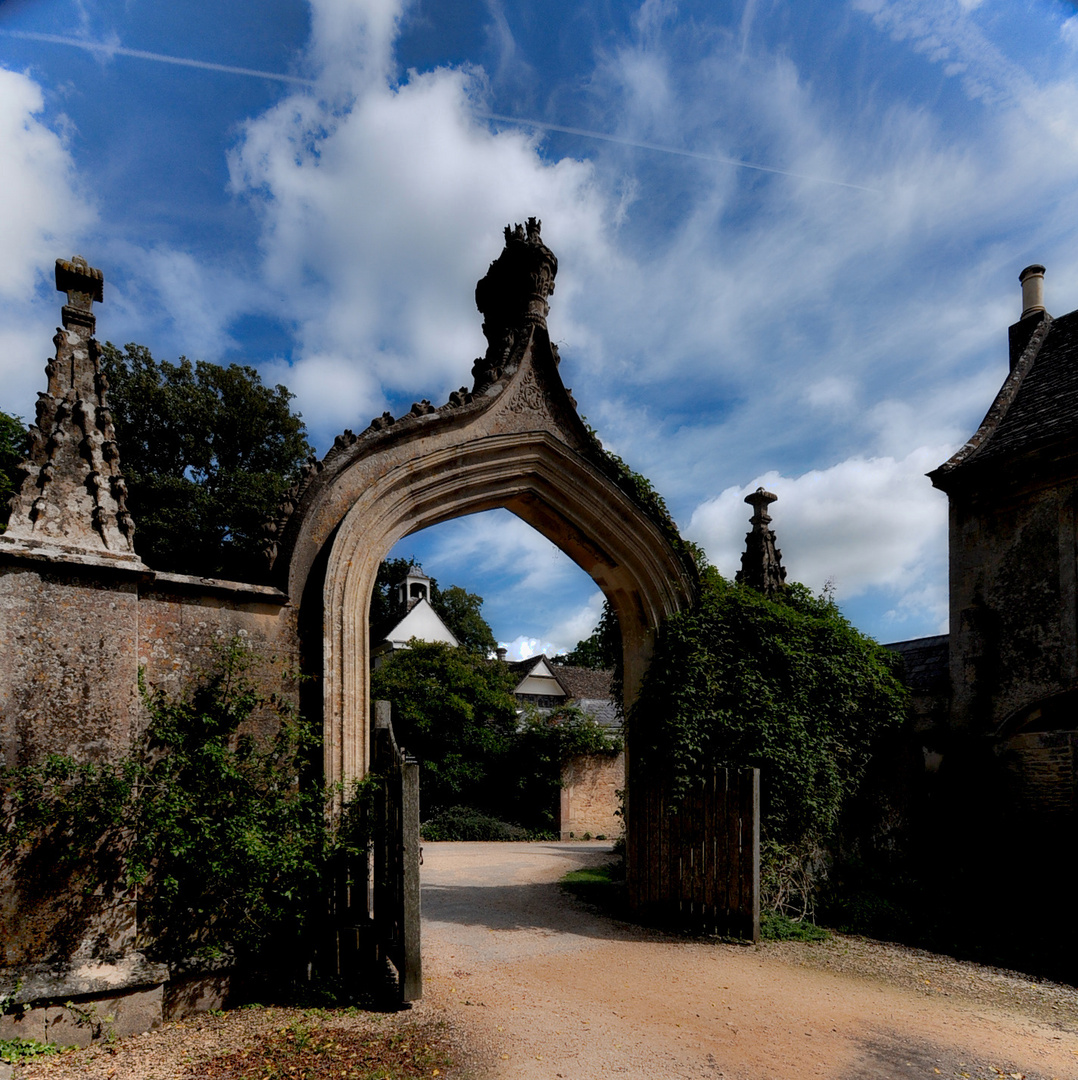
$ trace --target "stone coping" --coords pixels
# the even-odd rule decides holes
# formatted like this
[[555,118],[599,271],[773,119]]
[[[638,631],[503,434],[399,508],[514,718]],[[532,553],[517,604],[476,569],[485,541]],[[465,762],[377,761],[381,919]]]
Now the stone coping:
[[44,965],[23,965],[16,969],[0,969],[0,997],[14,993],[13,1004],[18,1005],[49,1001],[62,1001],[80,997],[113,995],[142,987],[151,987],[167,983],[171,975],[167,965],[150,961],[140,953],[131,953],[111,963],[91,961],[60,966]]
[[288,604],[289,595],[277,587],[222,579],[154,571],[136,557],[80,552],[49,543],[29,542],[13,538],[8,540],[0,533],[0,563],[24,563],[39,569],[51,568],[58,573],[68,572],[105,573],[133,579],[150,591],[215,594],[279,605]]

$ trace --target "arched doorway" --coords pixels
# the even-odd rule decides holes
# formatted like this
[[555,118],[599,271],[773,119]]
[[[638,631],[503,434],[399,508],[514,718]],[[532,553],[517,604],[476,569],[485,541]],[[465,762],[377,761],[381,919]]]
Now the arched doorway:
[[345,782],[365,775],[370,760],[368,608],[378,566],[396,542],[409,533],[460,516],[499,507],[516,514],[561,549],[592,577],[615,609],[622,631],[625,705],[632,703],[652,652],[655,634],[664,619],[692,601],[696,586],[695,566],[661,507],[650,504],[619,465],[606,455],[580,418],[558,372],[559,359],[547,333],[545,320],[557,265],[532,218],[526,228],[507,229],[505,248],[475,290],[488,342],[487,354],[474,363],[472,390],[463,387],[438,408],[423,400],[400,419],[384,414],[359,435],[344,432],[322,462],[312,462],[273,526],[269,548],[274,577],[299,609],[299,626],[310,673],[320,677],[327,782]]

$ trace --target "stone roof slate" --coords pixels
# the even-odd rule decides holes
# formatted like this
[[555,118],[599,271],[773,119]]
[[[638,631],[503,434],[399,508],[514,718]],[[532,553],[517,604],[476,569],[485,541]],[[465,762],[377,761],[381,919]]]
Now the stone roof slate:
[[587,668],[567,665],[552,665],[558,680],[573,699],[610,699],[613,674],[611,670],[599,671]]
[[1078,440],[1078,310],[1055,319],[1046,319],[1046,329],[1037,333],[1008,377],[975,435],[946,463],[929,475],[936,483],[966,465],[999,462],[1050,446]]
[[949,681],[949,635],[940,635],[885,644],[885,648],[899,654],[903,661],[905,681],[910,689],[916,691],[935,691],[946,688]]

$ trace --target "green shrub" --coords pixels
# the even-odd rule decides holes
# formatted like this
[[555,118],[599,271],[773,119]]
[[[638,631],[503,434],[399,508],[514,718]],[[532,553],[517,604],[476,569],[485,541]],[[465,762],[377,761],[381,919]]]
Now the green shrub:
[[454,806],[439,812],[421,826],[422,839],[430,842],[445,841],[520,841],[541,838],[518,825],[505,822],[468,806]]
[[[827,849],[835,839],[843,810],[858,792],[877,736],[905,719],[907,694],[895,672],[893,655],[852,627],[828,596],[815,597],[803,586],[793,584],[772,599],[749,587],[730,583],[710,568],[703,573],[697,604],[671,617],[663,627],[640,694],[628,720],[634,759],[663,776],[675,800],[689,791],[696,778],[713,766],[761,768],[761,826],[764,843],[764,881],[778,907],[801,906],[786,913],[809,914]],[[791,873],[791,859],[801,876]]]
[[283,701],[261,698],[247,676],[254,659],[238,639],[227,646],[210,672],[179,699],[145,690],[144,699],[149,719],[144,743],[126,758],[107,764],[84,764],[55,754],[36,766],[0,771],[6,813],[0,824],[0,853],[27,865],[56,862],[93,871],[88,880],[137,890],[140,931],[149,954],[166,961],[228,953],[243,961],[285,968],[307,956],[310,932],[318,929],[330,872],[350,860],[367,858],[366,804],[376,781],[366,780],[350,793],[346,813],[332,820],[326,812],[334,791],[326,791],[308,761],[320,745],[320,732]]
[[830,936],[828,931],[807,920],[801,921],[794,920],[783,914],[775,911],[768,911],[761,914],[761,939],[773,941],[802,941],[813,942],[827,940]]

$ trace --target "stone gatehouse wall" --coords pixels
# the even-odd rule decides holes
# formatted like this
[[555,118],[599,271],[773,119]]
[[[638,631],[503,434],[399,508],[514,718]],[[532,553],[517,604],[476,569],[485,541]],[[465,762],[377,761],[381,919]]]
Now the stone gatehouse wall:
[[[294,610],[281,592],[270,588],[165,574],[93,562],[37,560],[0,551],[0,766],[15,767],[38,763],[50,754],[65,754],[83,763],[121,759],[136,744],[147,722],[139,691],[140,670],[148,688],[177,694],[211,667],[222,646],[237,636],[266,663],[254,663],[248,675],[264,693],[298,704],[298,642]],[[16,885],[11,866],[0,866],[0,969],[45,963],[92,966],[133,949],[138,934],[134,901],[101,881],[65,881],[53,870],[42,868],[22,885]]]
[[581,838],[588,832],[594,837],[602,834],[608,837],[620,836],[624,831],[624,820],[615,813],[621,808],[617,792],[625,787],[625,756],[623,751],[615,756],[608,754],[579,755],[569,759],[563,767],[558,826],[560,839]]

